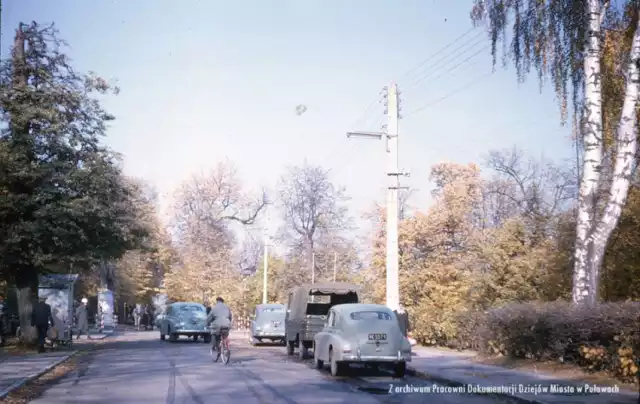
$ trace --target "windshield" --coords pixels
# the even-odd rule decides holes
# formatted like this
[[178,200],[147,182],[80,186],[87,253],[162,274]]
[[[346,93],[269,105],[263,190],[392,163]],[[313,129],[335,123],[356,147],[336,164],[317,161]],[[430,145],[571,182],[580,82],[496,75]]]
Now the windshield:
[[285,317],[285,310],[282,308],[266,308],[264,309],[260,309],[258,312],[256,317],[260,319],[280,319]]
[[199,317],[203,317],[206,316],[205,310],[203,307],[194,305],[184,305],[186,306],[182,306],[178,307],[176,311],[176,315],[181,316]]
[[390,314],[386,312],[380,311],[362,311],[358,312],[354,312],[349,315],[352,320],[383,320],[388,321],[393,319]]

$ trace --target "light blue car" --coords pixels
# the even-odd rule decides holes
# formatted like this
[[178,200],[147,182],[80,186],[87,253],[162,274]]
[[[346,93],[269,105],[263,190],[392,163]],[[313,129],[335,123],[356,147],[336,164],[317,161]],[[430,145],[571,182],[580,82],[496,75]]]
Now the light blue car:
[[160,337],[163,341],[168,335],[170,341],[174,342],[182,335],[197,341],[200,336],[207,343],[211,341],[211,335],[206,326],[206,307],[199,303],[187,302],[178,302],[168,306],[164,317],[160,323]]
[[286,312],[285,306],[281,304],[261,304],[256,307],[255,313],[251,322],[251,342],[256,341],[260,343],[266,339],[272,342],[284,342],[285,338],[285,328],[284,324]]

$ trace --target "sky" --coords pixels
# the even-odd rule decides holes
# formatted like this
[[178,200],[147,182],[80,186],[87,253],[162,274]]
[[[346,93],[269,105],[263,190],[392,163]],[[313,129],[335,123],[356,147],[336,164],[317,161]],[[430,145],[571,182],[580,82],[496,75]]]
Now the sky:
[[[518,85],[514,68],[498,66],[493,75],[488,36],[479,28],[454,42],[472,27],[469,16],[472,0],[237,0],[233,1],[201,0],[166,1],[4,0],[2,7],[2,56],[8,54],[18,22],[54,23],[70,47],[68,51],[78,71],[93,71],[121,87],[120,95],[104,99],[104,106],[117,117],[104,141],[124,156],[125,172],[153,183],[160,193],[162,211],[166,213],[172,189],[195,173],[205,172],[226,158],[235,164],[247,190],[273,189],[287,166],[308,162],[328,168],[333,182],[346,187],[352,215],[357,219],[377,201],[383,203],[386,184],[385,144],[379,140],[346,139],[347,130],[378,131],[386,119],[379,94],[391,81],[397,83],[400,91],[399,166],[411,174],[402,182],[413,190],[410,206],[423,211],[430,203],[429,167],[439,162],[480,163],[489,150],[519,147],[531,156],[559,160],[573,157],[570,127],[561,127],[556,99],[548,86],[541,90],[535,76]],[[307,106],[305,114],[296,115],[297,105]]]

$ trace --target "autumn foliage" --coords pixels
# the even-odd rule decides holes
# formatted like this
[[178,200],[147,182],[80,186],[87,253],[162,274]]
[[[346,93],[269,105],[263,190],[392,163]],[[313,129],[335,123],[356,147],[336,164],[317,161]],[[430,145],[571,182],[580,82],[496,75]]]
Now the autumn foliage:
[[[572,249],[574,225],[572,196],[575,189],[568,171],[547,162],[525,161],[523,154],[515,150],[490,154],[485,171],[472,164],[440,163],[431,168],[431,178],[435,186],[431,206],[423,211],[418,211],[401,222],[400,240],[401,260],[400,275],[401,298],[413,321],[413,336],[422,344],[476,350],[491,355],[572,362],[591,370],[609,370],[618,377],[629,379],[635,373],[634,352],[639,347],[640,333],[637,328],[640,311],[638,304],[616,302],[637,298],[639,267],[635,242],[639,234],[640,192],[634,190],[606,258],[601,295],[612,302],[593,308],[573,307],[567,300],[571,294]],[[378,281],[365,283],[368,299],[384,304],[385,289],[384,274],[384,232],[378,231],[373,238],[374,257],[364,276]],[[378,223],[384,223],[384,211],[378,209]]]

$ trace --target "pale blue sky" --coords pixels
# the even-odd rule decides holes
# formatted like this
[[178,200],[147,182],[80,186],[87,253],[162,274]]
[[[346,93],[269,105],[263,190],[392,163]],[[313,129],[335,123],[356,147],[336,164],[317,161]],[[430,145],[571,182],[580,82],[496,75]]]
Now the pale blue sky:
[[[383,141],[347,140],[346,135],[387,82],[396,80],[400,86],[404,118],[400,122],[400,165],[412,173],[406,183],[417,190],[411,204],[422,210],[429,204],[429,166],[441,161],[476,162],[491,148],[508,148],[515,144],[535,156],[543,154],[550,158],[571,158],[570,128],[561,128],[554,96],[547,88],[541,95],[535,77],[518,87],[513,68],[482,78],[492,67],[488,49],[454,69],[457,65],[489,44],[485,35],[454,53],[465,41],[454,44],[449,51],[434,57],[408,77],[403,75],[469,29],[471,0],[341,0],[168,1],[4,0],[2,20],[2,53],[6,56],[18,21],[55,22],[63,38],[71,44],[70,53],[78,70],[92,70],[122,87],[120,95],[106,100],[106,107],[117,116],[106,141],[125,156],[125,171],[153,182],[165,196],[191,173],[207,168],[227,157],[236,164],[248,188],[273,187],[286,165],[303,163],[304,158],[332,169],[334,181],[345,186],[352,199],[352,214],[358,216],[382,195],[386,183]],[[385,117],[379,104],[358,122],[357,130],[377,130]],[[297,104],[307,104],[309,110],[300,117],[294,113]],[[471,81],[474,85],[439,102],[431,103],[454,92]],[[408,113],[427,104],[433,105],[415,114]]]

